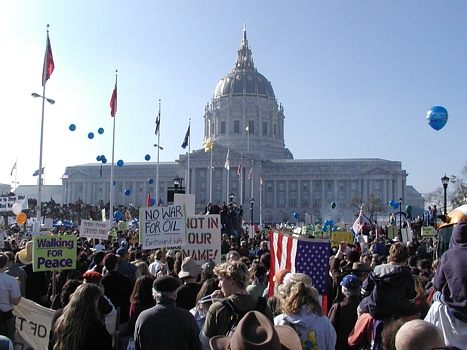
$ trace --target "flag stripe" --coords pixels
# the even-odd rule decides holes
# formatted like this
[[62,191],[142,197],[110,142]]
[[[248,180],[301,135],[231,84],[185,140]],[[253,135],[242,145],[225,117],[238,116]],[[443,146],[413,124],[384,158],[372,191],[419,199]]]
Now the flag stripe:
[[46,48],[43,67],[42,80],[42,86],[44,86],[49,78],[50,78],[55,68],[54,63],[52,51],[49,37],[47,35],[47,39]]
[[111,113],[110,111],[111,117],[115,117],[117,110],[117,85],[115,85],[115,87],[112,93],[111,100],[110,99],[110,103]]

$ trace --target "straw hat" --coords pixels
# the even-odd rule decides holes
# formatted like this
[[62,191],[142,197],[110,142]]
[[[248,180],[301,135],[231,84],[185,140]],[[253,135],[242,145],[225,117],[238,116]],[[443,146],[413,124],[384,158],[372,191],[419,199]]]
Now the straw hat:
[[210,339],[209,344],[212,350],[244,350],[255,349],[280,350],[284,349],[295,350],[301,350],[302,348],[300,340],[295,330],[288,326],[273,326],[269,319],[260,312],[256,311],[249,311],[240,321],[236,329],[231,337],[221,336],[216,336]]
[[33,250],[33,241],[28,241],[25,246],[19,253],[19,259],[24,265],[28,265],[32,263],[33,257],[32,258]]
[[186,257],[183,261],[181,266],[181,270],[178,274],[179,278],[189,277],[193,277],[198,276],[201,272],[202,271],[202,267],[198,266],[196,260],[190,257]]

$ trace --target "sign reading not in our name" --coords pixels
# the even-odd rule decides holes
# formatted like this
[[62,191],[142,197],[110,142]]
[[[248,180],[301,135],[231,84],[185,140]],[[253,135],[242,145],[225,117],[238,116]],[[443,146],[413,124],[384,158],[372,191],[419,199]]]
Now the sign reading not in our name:
[[140,208],[139,223],[140,240],[143,249],[153,249],[167,247],[182,246],[186,246],[186,221],[185,204],[179,204],[175,205],[170,205],[166,207],[144,207]]

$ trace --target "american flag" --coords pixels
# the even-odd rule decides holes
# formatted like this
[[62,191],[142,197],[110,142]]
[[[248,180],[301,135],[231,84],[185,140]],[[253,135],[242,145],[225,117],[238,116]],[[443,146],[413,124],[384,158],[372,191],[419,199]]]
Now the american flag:
[[237,168],[237,175],[240,175],[241,173],[242,164],[240,161],[239,164]]
[[363,227],[363,211],[364,210],[360,209],[359,215],[354,223],[352,227],[355,233],[355,234],[359,234]]
[[251,180],[253,169],[251,166],[249,173],[248,174],[248,180]]
[[330,249],[330,242],[313,239],[298,238],[282,233],[270,231],[270,249],[271,257],[270,280],[270,285],[269,294],[272,295],[274,288],[273,276],[280,270],[285,268],[293,273],[304,273],[312,278],[313,287],[316,288],[323,297],[323,305],[327,289],[327,280],[329,265]]

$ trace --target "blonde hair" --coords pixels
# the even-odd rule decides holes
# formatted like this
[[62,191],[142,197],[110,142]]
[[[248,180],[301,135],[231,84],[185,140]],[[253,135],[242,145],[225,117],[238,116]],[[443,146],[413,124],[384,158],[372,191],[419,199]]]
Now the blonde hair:
[[248,268],[243,262],[239,261],[232,261],[230,262],[224,263],[214,268],[214,272],[216,276],[220,276],[228,278],[232,278],[237,286],[241,288],[245,288],[248,286],[250,277],[249,273]]
[[282,311],[286,314],[299,314],[301,310],[302,306],[307,305],[307,312],[312,312],[319,316],[323,316],[323,311],[315,292],[310,288],[306,286],[303,282],[299,282],[292,286],[282,306]]
[[147,263],[143,261],[139,262],[134,265],[140,270],[141,274],[141,276],[152,276],[149,270]]

